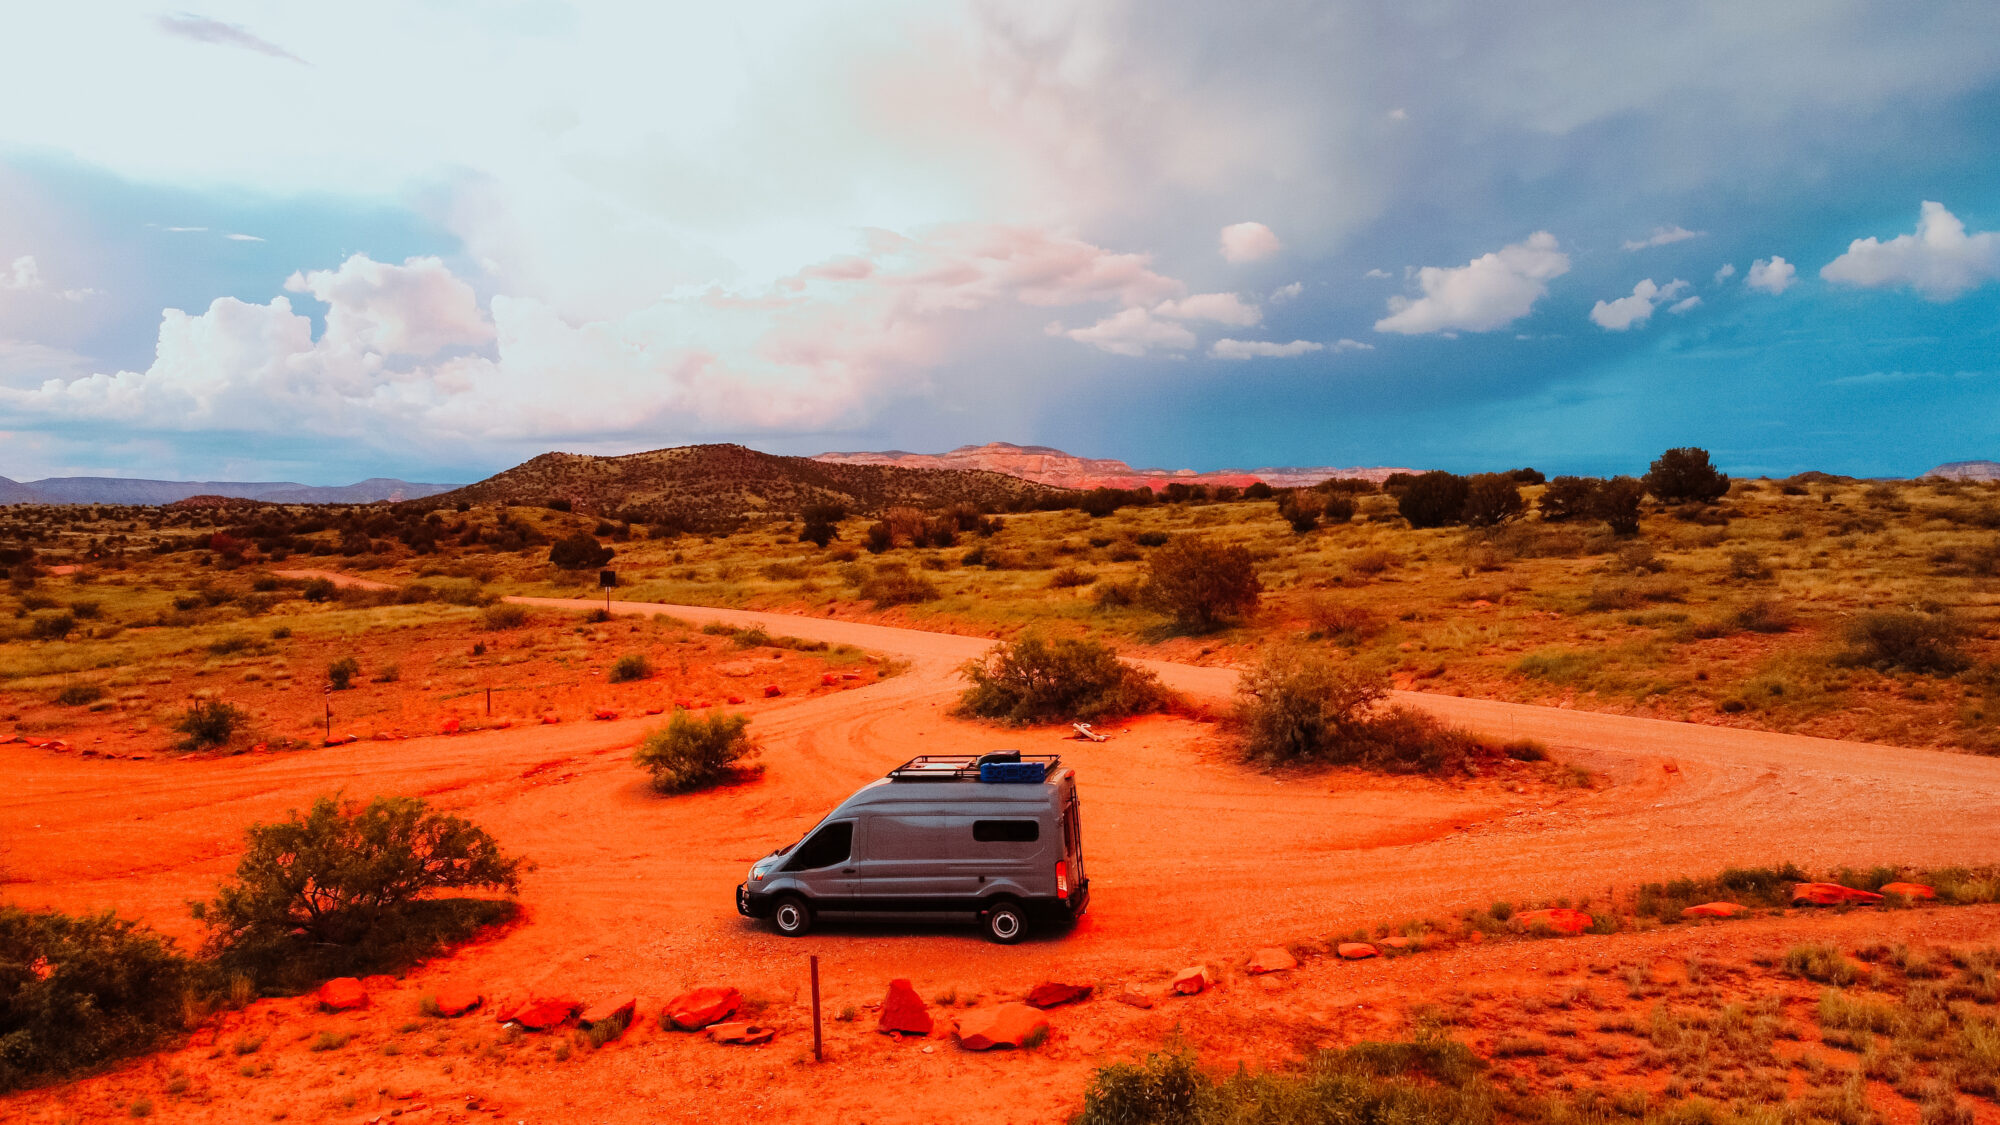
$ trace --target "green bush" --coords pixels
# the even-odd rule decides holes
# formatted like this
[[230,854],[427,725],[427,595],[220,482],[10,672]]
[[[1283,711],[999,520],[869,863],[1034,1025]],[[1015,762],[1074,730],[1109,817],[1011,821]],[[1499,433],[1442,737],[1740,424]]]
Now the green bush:
[[322,796],[304,816],[294,810],[283,823],[251,825],[246,831],[247,849],[237,866],[234,882],[219,887],[215,899],[194,905],[195,916],[210,928],[208,947],[224,974],[242,973],[266,991],[299,989],[332,975],[382,971],[406,965],[513,913],[512,903],[480,899],[439,899],[434,892],[466,888],[517,892],[523,860],[503,855],[491,835],[463,818],[434,811],[418,797],[376,797],[365,805]]
[[177,951],[169,939],[110,913],[85,918],[0,905],[0,1093],[78,1072],[145,1050],[183,1029],[184,1000],[202,986],[201,966]]
[[1851,623],[1846,633],[1850,646],[1847,661],[1887,670],[1900,670],[1930,674],[1955,674],[1971,664],[1960,646],[1965,631],[1955,618],[1944,612],[1898,611],[1877,611],[1861,615]]
[[528,620],[528,612],[525,607],[513,604],[498,604],[487,607],[482,616],[483,627],[490,631],[503,631],[521,627]]
[[1263,588],[1248,550],[1241,546],[1221,543],[1198,535],[1178,535],[1154,551],[1146,561],[1143,597],[1148,606],[1170,617],[1177,627],[1194,632],[1212,631],[1228,619],[1247,615],[1255,611]]
[[74,630],[76,626],[75,618],[68,612],[60,613],[43,613],[35,615],[30,624],[30,636],[38,640],[61,640]]
[[247,726],[250,717],[247,711],[219,700],[197,700],[176,722],[174,729],[187,736],[179,745],[183,750],[196,751],[226,744],[240,730]]
[[324,577],[316,577],[307,581],[301,589],[301,596],[309,602],[319,603],[339,599],[342,594],[341,588],[329,579]]
[[620,657],[613,665],[608,676],[611,683],[622,683],[648,679],[653,673],[653,668],[648,658],[642,653],[630,653]]
[[746,733],[749,719],[746,715],[717,713],[700,719],[683,710],[676,710],[667,726],[648,733],[633,754],[633,761],[651,773],[653,787],[660,792],[678,794],[710,788],[761,769],[742,765],[759,752]]
[[360,673],[359,662],[352,657],[343,657],[329,665],[326,679],[333,690],[342,691],[351,689],[354,677]]
[[1712,503],[1728,492],[1731,478],[1715,469],[1706,450],[1696,447],[1681,447],[1668,450],[1652,463],[1643,480],[1645,490],[1661,501],[1667,503],[1697,502]]
[[914,572],[901,563],[884,563],[877,566],[873,572],[859,584],[859,596],[873,602],[877,608],[908,604],[915,604],[935,600],[941,596],[936,586],[920,573]]
[[1461,515],[1464,522],[1476,527],[1489,527],[1520,517],[1525,510],[1525,503],[1520,493],[1520,485],[1512,475],[1495,473],[1473,475],[1467,483],[1467,492]]
[[1573,519],[1594,517],[1598,494],[1603,482],[1596,478],[1572,476],[1559,476],[1549,481],[1537,501],[1537,510],[1544,521],[1557,522]]
[[1358,765],[1390,772],[1440,774],[1461,773],[1477,761],[1502,757],[1506,750],[1423,714],[1403,708],[1381,706],[1388,695],[1384,678],[1308,649],[1282,648],[1268,651],[1258,666],[1242,673],[1236,717],[1246,757],[1263,762]]
[[1465,477],[1442,471],[1430,471],[1415,477],[1404,489],[1398,500],[1398,512],[1415,528],[1442,527],[1463,520],[1471,484]]
[[961,695],[957,713],[1018,724],[1064,721],[1084,721],[1162,710],[1172,697],[1153,674],[1122,662],[1111,647],[1091,640],[1066,638],[1049,641],[1031,633],[1010,644],[1004,642],[962,669],[971,686]]
[[592,535],[579,533],[558,540],[552,545],[548,558],[549,562],[559,568],[569,570],[582,570],[602,567],[610,561],[614,553],[612,548],[604,546]]

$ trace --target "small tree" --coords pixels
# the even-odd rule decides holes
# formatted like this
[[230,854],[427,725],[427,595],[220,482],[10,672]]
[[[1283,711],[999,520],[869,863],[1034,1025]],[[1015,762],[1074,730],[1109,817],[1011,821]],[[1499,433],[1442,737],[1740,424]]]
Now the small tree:
[[810,542],[823,549],[838,536],[838,522],[847,515],[843,507],[830,504],[807,505],[802,514],[803,524],[800,536],[800,542]]
[[548,557],[551,564],[566,570],[583,570],[601,567],[610,561],[614,553],[613,549],[603,545],[592,535],[580,533],[557,540],[552,546]]
[[1646,491],[1665,503],[1697,502],[1710,503],[1724,495],[1730,487],[1730,478],[1713,468],[1708,451],[1697,447],[1679,447],[1668,450],[1652,463],[1643,481]]
[[1162,710],[1170,695],[1153,674],[1123,662],[1108,645],[1085,639],[1065,638],[1049,641],[1031,633],[1010,644],[998,644],[979,660],[967,664],[961,672],[972,684],[961,696],[958,713],[1017,724],[1098,719]]
[[1291,650],[1273,650],[1253,670],[1242,673],[1237,718],[1244,731],[1246,755],[1266,762],[1324,761],[1345,762],[1357,761],[1366,745],[1368,725],[1388,691],[1380,676],[1373,676],[1320,654]]
[[1398,511],[1415,528],[1441,527],[1462,521],[1469,491],[1468,478],[1444,471],[1431,471],[1416,477],[1404,488],[1398,502]]
[[249,716],[246,711],[219,700],[196,700],[176,723],[175,729],[187,737],[179,744],[183,750],[196,751],[226,744],[248,721]]
[[1640,526],[1640,508],[1645,489],[1641,481],[1629,476],[1617,476],[1601,483],[1593,497],[1591,514],[1607,523],[1614,534],[1625,536],[1637,534]]
[[1356,503],[1352,493],[1334,492],[1323,494],[1322,509],[1321,516],[1329,523],[1344,523],[1352,519],[1356,512]]
[[684,793],[713,787],[748,771],[740,763],[756,755],[757,749],[747,736],[748,716],[719,713],[697,719],[684,710],[676,710],[667,726],[649,733],[633,753],[633,761],[651,773],[653,788],[664,793]]
[[1248,550],[1238,545],[1225,544],[1197,535],[1179,535],[1154,551],[1147,560],[1144,599],[1150,607],[1171,617],[1182,628],[1200,632],[1211,631],[1227,619],[1246,615],[1256,609],[1262,588]]
[[628,653],[615,661],[608,676],[609,681],[613,683],[625,683],[649,678],[653,673],[653,668],[649,659],[642,653]]
[[1324,501],[1320,494],[1307,490],[1289,490],[1279,495],[1277,503],[1277,514],[1287,522],[1295,533],[1307,534],[1316,528],[1324,507]]
[[295,810],[280,824],[254,824],[246,830],[248,848],[237,866],[234,882],[219,887],[214,900],[194,904],[195,916],[210,928],[209,946],[226,965],[238,964],[262,979],[289,979],[315,960],[324,966],[326,954],[311,954],[314,947],[345,947],[352,952],[334,962],[365,963],[412,939],[412,929],[428,921],[425,900],[438,891],[462,889],[517,891],[523,861],[503,855],[491,835],[463,818],[433,811],[424,800],[408,797],[376,797],[364,806],[331,796],[319,798],[303,817]]
[[1519,517],[1525,509],[1525,503],[1520,493],[1520,486],[1511,474],[1488,473],[1475,475],[1468,481],[1467,494],[1462,513],[1465,522],[1476,527],[1493,526]]
[[1917,673],[1953,674],[1970,665],[1960,645],[1966,631],[1960,622],[1947,612],[1888,610],[1862,614],[1848,626],[1848,639],[1852,647],[1846,657],[1850,662],[1888,670],[1899,669]]
[[1578,518],[1594,518],[1598,493],[1604,482],[1596,477],[1559,476],[1549,481],[1537,501],[1537,510],[1544,521],[1557,522]]
[[360,671],[359,663],[354,657],[346,656],[329,664],[327,675],[328,684],[333,690],[342,691],[350,689],[354,678]]

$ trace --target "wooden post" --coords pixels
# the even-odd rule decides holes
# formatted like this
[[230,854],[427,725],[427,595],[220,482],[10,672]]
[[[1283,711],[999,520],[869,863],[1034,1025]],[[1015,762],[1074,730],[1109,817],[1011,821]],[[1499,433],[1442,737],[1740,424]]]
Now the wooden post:
[[486,701],[485,712],[489,718],[491,714],[491,696],[492,690],[489,685],[485,690]]
[[810,955],[809,960],[810,964],[814,1051],[816,1063],[823,1062],[823,1046],[819,973],[819,963],[816,955]]

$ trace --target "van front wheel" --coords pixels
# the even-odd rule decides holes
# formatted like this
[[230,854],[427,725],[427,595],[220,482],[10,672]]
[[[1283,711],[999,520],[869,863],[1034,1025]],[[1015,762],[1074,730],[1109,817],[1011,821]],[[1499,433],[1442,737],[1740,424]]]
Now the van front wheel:
[[811,908],[802,898],[794,895],[785,895],[776,902],[771,917],[775,927],[782,936],[799,937],[809,932],[814,920]]
[[1022,940],[1026,931],[1026,917],[1020,904],[1010,900],[1001,900],[992,904],[983,912],[982,919],[987,935],[992,941],[1002,944],[1015,944]]

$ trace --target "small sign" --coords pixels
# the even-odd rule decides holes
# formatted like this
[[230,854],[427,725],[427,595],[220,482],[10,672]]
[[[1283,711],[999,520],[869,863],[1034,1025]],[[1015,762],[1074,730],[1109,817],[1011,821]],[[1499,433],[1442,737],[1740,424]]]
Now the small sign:
[[600,586],[606,589],[615,588],[618,584],[616,571],[612,569],[602,569],[600,572]]

